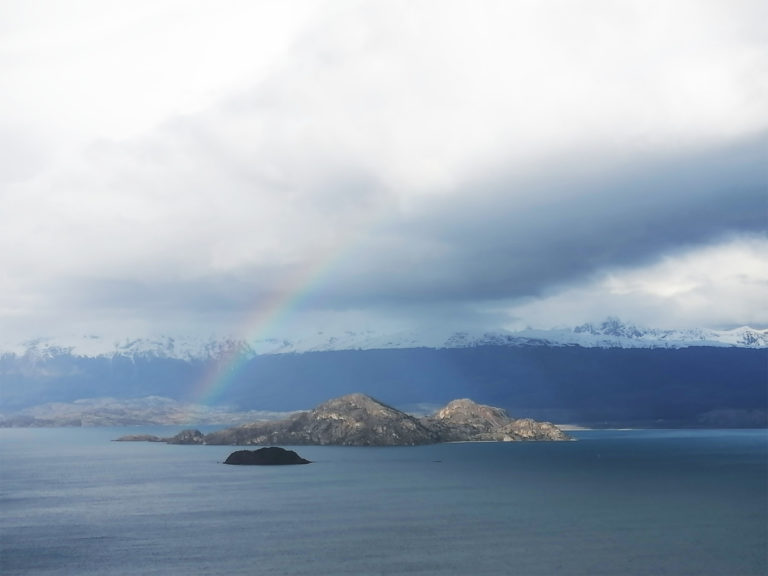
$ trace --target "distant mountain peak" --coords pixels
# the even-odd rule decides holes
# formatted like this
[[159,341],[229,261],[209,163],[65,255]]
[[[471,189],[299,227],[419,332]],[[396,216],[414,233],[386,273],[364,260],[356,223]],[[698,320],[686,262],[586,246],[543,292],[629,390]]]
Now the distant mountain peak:
[[721,330],[694,328],[673,330],[667,329],[642,328],[614,317],[610,317],[599,324],[586,323],[571,329],[575,340],[582,339],[585,344],[592,342],[593,346],[632,347],[678,347],[701,346],[734,346],[759,348],[768,347],[768,330],[760,330],[745,326],[727,330]]
[[615,317],[610,317],[598,324],[585,323],[572,329],[575,334],[584,333],[600,335],[613,336],[624,338],[641,338],[648,330],[643,330],[631,323],[626,323]]

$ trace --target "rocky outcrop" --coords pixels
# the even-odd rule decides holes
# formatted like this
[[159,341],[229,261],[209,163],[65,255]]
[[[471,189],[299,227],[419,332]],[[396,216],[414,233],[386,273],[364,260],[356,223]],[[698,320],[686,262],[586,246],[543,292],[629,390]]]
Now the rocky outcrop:
[[413,445],[433,443],[440,440],[432,430],[426,427],[417,419],[413,417],[362,394],[353,394],[326,402],[308,413],[299,414],[291,427],[291,432],[296,432],[300,438],[305,438],[312,443],[325,444],[366,446],[371,445],[386,446]]
[[166,443],[173,444],[182,444],[186,445],[205,444],[205,436],[198,430],[193,429],[183,430],[183,431],[168,439]]
[[501,408],[478,404],[468,399],[460,399],[453,401],[427,419],[427,424],[438,432],[443,441],[558,441],[570,439],[568,435],[551,423],[537,421],[530,419],[513,419]]
[[268,447],[255,450],[242,450],[236,451],[230,454],[223,464],[240,465],[289,465],[308,464],[311,462],[303,458],[294,451],[285,449],[278,447]]
[[[349,394],[326,402],[309,411],[295,414],[284,420],[256,422],[203,435],[198,430],[186,430],[165,441],[176,444],[247,445],[276,445],[408,446],[457,441],[494,441],[569,440],[568,436],[553,424],[526,419],[511,419],[503,409],[478,404],[468,399],[454,400],[430,417],[416,418],[363,394]],[[124,437],[119,440],[133,439]]]
[[443,441],[464,441],[493,433],[509,423],[510,419],[506,412],[500,408],[478,404],[468,399],[459,399],[451,402],[431,416],[424,420],[426,425],[437,431]]
[[496,430],[486,433],[481,434],[472,440],[498,441],[506,442],[513,441],[562,441],[571,439],[566,433],[550,422],[541,422],[527,418],[523,419],[513,419],[507,424]]
[[424,425],[420,420],[362,394],[352,394],[328,401],[307,412],[299,413],[285,420],[277,422],[260,422],[211,433],[204,438],[208,444],[260,445],[269,444],[311,445],[398,446],[436,443],[441,441],[435,431]]

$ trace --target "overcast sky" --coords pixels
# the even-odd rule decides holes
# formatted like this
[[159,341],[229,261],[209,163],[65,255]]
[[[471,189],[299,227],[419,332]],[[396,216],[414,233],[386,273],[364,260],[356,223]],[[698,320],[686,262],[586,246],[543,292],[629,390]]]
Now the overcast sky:
[[761,0],[407,1],[79,1],[3,0],[0,11],[0,330],[5,338],[96,334],[108,338],[153,335],[300,336],[309,332],[353,330],[547,328],[617,317],[649,327],[768,327],[768,243],[766,236],[768,101],[768,4]]

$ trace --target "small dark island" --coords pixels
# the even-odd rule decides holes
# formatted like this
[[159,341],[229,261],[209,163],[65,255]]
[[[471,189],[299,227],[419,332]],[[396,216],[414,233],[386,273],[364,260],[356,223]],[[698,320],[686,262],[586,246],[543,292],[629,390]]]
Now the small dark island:
[[278,447],[266,447],[256,450],[241,450],[231,453],[224,462],[225,464],[240,465],[286,465],[309,464],[309,461],[301,457],[294,451],[288,450]]

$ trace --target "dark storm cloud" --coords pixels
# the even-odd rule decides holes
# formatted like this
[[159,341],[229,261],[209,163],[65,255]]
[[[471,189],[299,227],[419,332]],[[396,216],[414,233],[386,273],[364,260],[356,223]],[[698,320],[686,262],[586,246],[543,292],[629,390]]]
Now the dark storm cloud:
[[340,297],[380,300],[466,300],[535,297],[554,287],[582,281],[601,270],[649,264],[665,254],[721,241],[732,235],[761,233],[766,227],[766,188],[763,180],[766,140],[765,135],[715,150],[631,165],[602,176],[585,176],[583,168],[554,164],[546,177],[497,179],[468,183],[459,195],[424,202],[417,216],[393,223],[343,267],[340,275],[328,289],[327,297],[338,291]]
[[[131,313],[134,309],[159,317],[178,316],[203,324],[209,319],[237,324],[255,310],[274,310],[276,302],[296,300],[295,307],[303,312],[369,309],[375,314],[433,315],[460,314],[460,308],[491,301],[517,302],[539,297],[588,281],[601,271],[642,266],[679,251],[711,245],[734,236],[764,232],[766,223],[764,173],[765,134],[742,142],[696,153],[629,163],[589,157],[551,162],[550,170],[529,175],[495,175],[466,182],[452,194],[423,198],[407,211],[386,210],[386,218],[318,265],[308,257],[275,262],[259,261],[224,271],[202,267],[197,274],[174,275],[107,273],[75,278],[58,286],[58,307]],[[386,196],[375,179],[357,170],[353,176],[340,171],[294,202],[297,210],[306,210],[315,218],[292,230],[297,235],[316,234],[326,228],[353,226],[356,220],[355,205],[384,204]],[[258,249],[258,237],[236,240],[238,244],[253,242],[252,249]],[[292,231],[284,227],[281,237],[288,240]],[[248,204],[235,206],[247,214]]]

